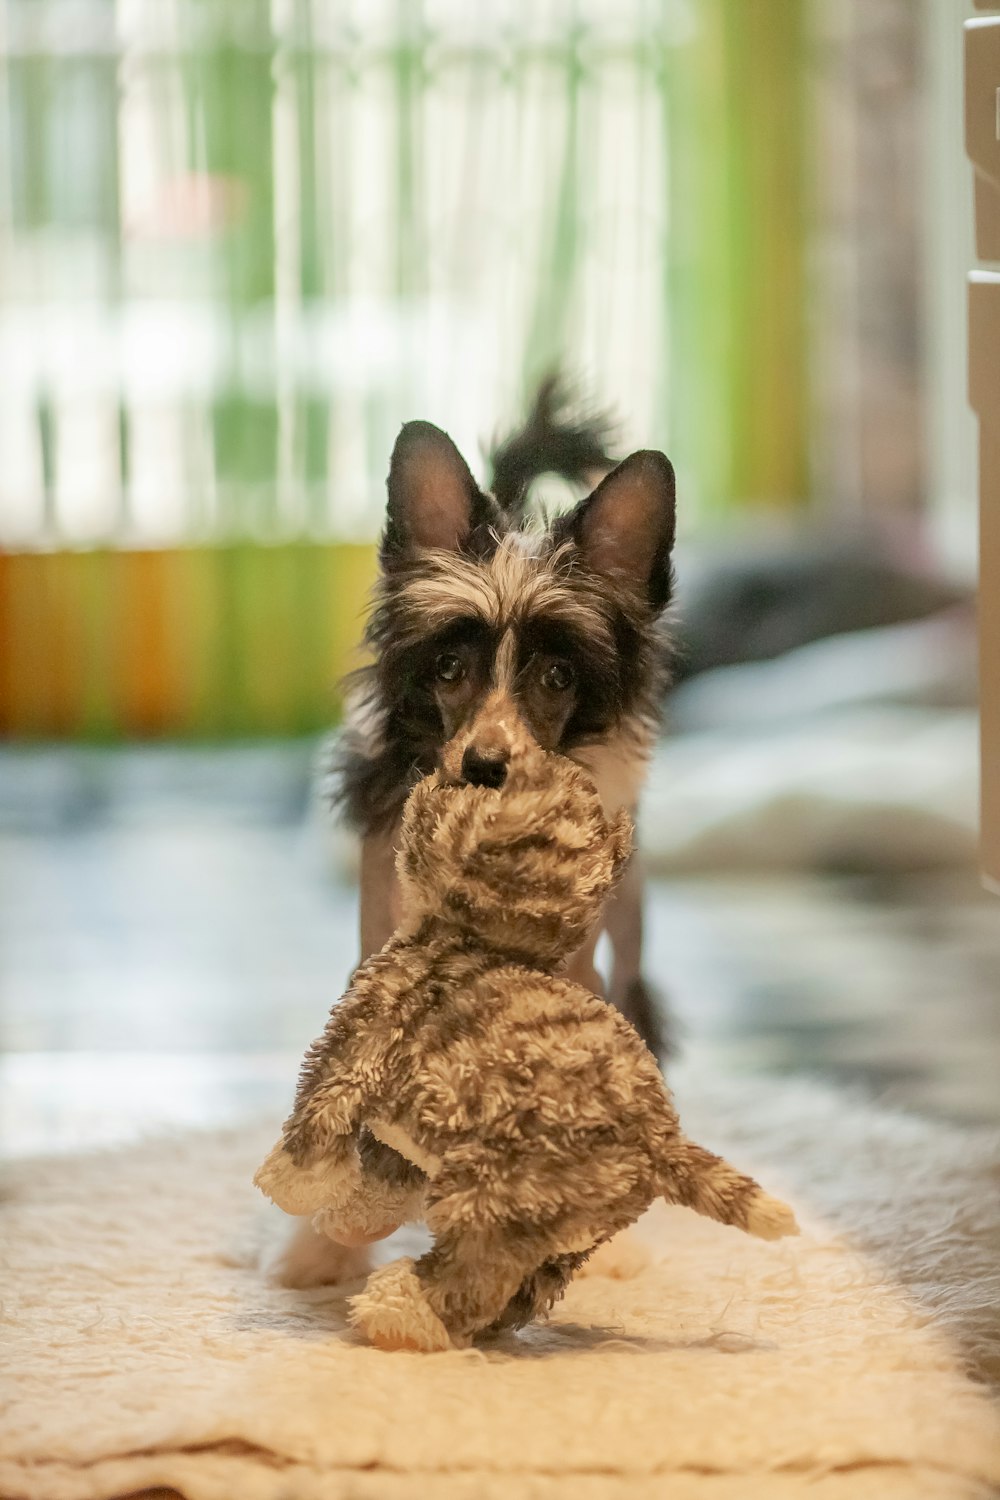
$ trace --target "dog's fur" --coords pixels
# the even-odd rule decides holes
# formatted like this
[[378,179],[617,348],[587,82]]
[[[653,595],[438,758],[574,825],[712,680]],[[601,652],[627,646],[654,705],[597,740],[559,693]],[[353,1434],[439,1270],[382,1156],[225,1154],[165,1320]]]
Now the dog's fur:
[[[502,777],[520,739],[569,755],[594,776],[607,810],[635,809],[656,732],[668,653],[658,626],[671,595],[675,507],[674,471],[663,453],[640,450],[614,467],[607,453],[607,423],[570,416],[558,385],[547,382],[523,430],[499,445],[493,455],[492,493],[482,490],[449,436],[427,422],[405,424],[392,453],[379,585],[366,634],[372,661],[351,684],[347,727],[332,777],[332,793],[361,837],[361,959],[382,949],[401,917],[394,856],[403,804],[414,783],[437,766],[472,779]],[[641,873],[634,857],[603,919],[613,948],[609,995],[657,1055],[665,1050],[655,1007],[641,975]],[[530,480],[552,470],[593,489],[573,509],[544,525],[524,517]],[[315,1245],[303,1245],[279,1271],[288,1279],[320,1279]],[[593,959],[596,934],[571,965],[572,978],[603,994]],[[300,1274],[294,1263],[304,1257],[310,1268]]]

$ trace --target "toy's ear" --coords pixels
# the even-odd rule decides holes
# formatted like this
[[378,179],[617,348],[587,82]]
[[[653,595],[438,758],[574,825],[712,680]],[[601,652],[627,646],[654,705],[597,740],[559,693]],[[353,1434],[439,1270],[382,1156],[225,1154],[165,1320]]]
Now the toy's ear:
[[407,888],[416,886],[427,877],[427,861],[434,856],[435,844],[434,837],[439,818],[440,804],[440,782],[436,774],[424,778],[412,788],[405,805],[395,860],[397,872]]
[[634,827],[633,822],[627,811],[623,808],[619,812],[609,831],[611,844],[615,879],[619,877],[633,852],[634,842]]
[[382,542],[382,563],[390,563],[417,549],[439,549],[457,551],[468,545],[477,529],[487,527],[496,518],[493,502],[480,490],[466,462],[450,437],[431,423],[413,420],[402,427],[393,450],[387,484],[388,498],[386,526]]

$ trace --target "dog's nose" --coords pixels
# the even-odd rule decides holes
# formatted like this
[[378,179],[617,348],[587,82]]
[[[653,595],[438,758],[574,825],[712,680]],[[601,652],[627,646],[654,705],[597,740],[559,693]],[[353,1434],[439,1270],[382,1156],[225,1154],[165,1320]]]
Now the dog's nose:
[[462,780],[471,785],[485,787],[498,788],[502,786],[507,776],[507,758],[501,754],[484,755],[470,745],[463,754],[461,765]]

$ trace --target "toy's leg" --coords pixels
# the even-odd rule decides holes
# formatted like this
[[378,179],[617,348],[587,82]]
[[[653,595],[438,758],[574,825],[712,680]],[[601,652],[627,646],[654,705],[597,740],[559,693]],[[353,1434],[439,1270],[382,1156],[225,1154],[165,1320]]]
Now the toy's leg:
[[450,1332],[454,1342],[463,1345],[496,1322],[526,1278],[537,1269],[538,1249],[497,1229],[485,1231],[444,1233],[417,1264],[416,1270],[429,1304]]
[[319,1211],[312,1219],[314,1230],[343,1248],[354,1249],[366,1247],[390,1236],[405,1222],[405,1214],[389,1210],[373,1213],[370,1203],[362,1203],[355,1212],[351,1206],[340,1206]]
[[592,1251],[580,1274],[586,1277],[602,1277],[614,1280],[630,1280],[642,1274],[652,1262],[653,1257],[647,1245],[640,1240],[633,1228],[626,1228],[619,1231],[612,1237],[603,1241]]
[[341,1245],[352,1247],[369,1244],[386,1237],[405,1223],[421,1217],[427,1178],[424,1173],[397,1153],[379,1142],[363,1127],[360,1132],[351,1170],[342,1172],[331,1189],[326,1204],[314,1215],[314,1227]]
[[563,1295],[572,1277],[588,1258],[590,1251],[561,1253],[548,1259],[526,1278],[500,1315],[491,1326],[491,1331],[520,1328],[539,1317],[544,1316]]
[[338,1194],[314,1219],[315,1227],[343,1246],[368,1244],[388,1236],[403,1224],[421,1217],[427,1180],[423,1171],[377,1139],[363,1126],[358,1138],[357,1169],[353,1180],[342,1179]]
[[447,1231],[419,1261],[400,1260],[371,1276],[363,1293],[351,1300],[351,1318],[374,1344],[382,1348],[436,1350],[468,1346],[475,1335],[487,1329],[498,1320],[524,1280],[537,1266],[537,1252],[512,1242],[499,1230],[462,1233]]
[[349,1320],[378,1348],[388,1351],[402,1350],[443,1351],[456,1347],[446,1327],[430,1305],[413,1260],[407,1257],[393,1262],[370,1275],[363,1291],[349,1300]]

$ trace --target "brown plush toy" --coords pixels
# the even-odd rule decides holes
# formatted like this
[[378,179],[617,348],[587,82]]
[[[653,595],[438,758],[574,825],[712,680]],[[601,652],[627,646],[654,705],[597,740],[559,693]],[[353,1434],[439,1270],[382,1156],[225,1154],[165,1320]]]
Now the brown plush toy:
[[537,751],[520,758],[501,790],[451,783],[440,772],[419,782],[406,804],[398,863],[404,895],[404,922],[380,953],[364,963],[303,1063],[293,1112],[254,1181],[290,1214],[314,1214],[316,1227],[345,1244],[381,1239],[405,1221],[424,1219],[434,1238],[433,1248],[415,1262],[403,1258],[374,1273],[351,1305],[352,1322],[380,1347],[438,1350],[467,1346],[482,1331],[521,1326],[550,1308],[592,1249],[637,1219],[657,1196],[767,1239],[797,1232],[792,1212],[718,1157],[685,1139],[655,1059],[616,1009],[559,973],[595,922],[631,851],[631,825],[624,812],[610,822],[586,773],[562,757]]

